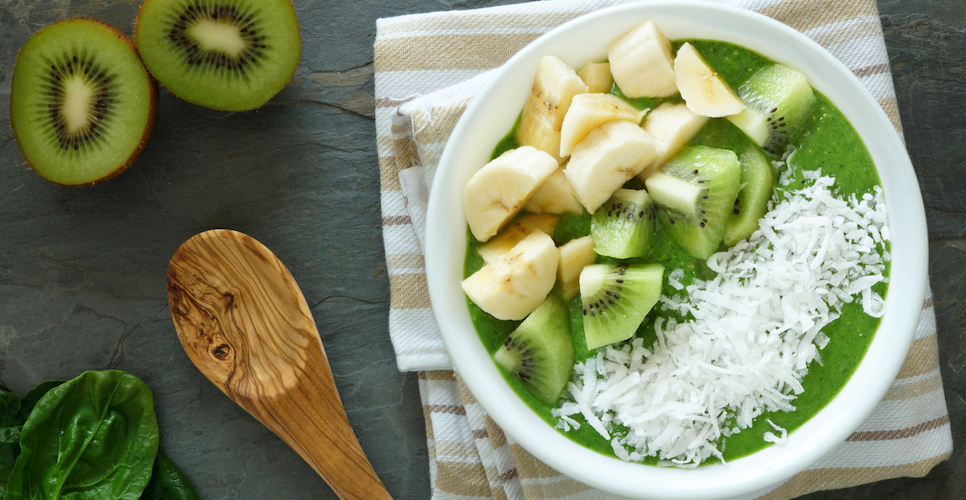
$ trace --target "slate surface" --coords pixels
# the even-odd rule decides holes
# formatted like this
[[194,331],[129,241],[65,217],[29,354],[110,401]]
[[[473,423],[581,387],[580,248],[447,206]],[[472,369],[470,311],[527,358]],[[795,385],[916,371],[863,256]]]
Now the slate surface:
[[[141,157],[127,172],[110,182],[83,189],[68,189],[44,182],[25,165],[7,119],[0,122],[0,383],[21,394],[42,380],[73,377],[85,369],[119,368],[138,375],[154,389],[164,450],[188,475],[204,499],[299,499],[336,498],[325,484],[296,454],[221,393],[193,367],[177,341],[167,304],[164,278],[168,259],[183,241],[202,230],[221,227],[247,232],[275,251],[299,282],[316,318],[350,420],[380,477],[396,499],[425,499],[430,495],[425,437],[415,374],[398,374],[387,333],[388,284],[383,253],[373,113],[372,45],[376,18],[418,12],[488,6],[512,1],[381,0],[349,1],[296,0],[303,36],[302,62],[289,86],[262,110],[246,113],[214,112],[182,102],[162,90],[155,134]],[[898,479],[850,489],[809,495],[808,499],[899,498],[966,498],[966,465],[963,438],[966,431],[966,277],[966,149],[958,146],[966,142],[966,4],[941,0],[879,0],[909,152],[918,173],[928,213],[931,275],[939,326],[942,367],[955,442],[954,456],[923,479]],[[8,115],[9,84],[16,53],[32,32],[57,19],[88,15],[131,33],[138,1],[0,0],[0,116]]]

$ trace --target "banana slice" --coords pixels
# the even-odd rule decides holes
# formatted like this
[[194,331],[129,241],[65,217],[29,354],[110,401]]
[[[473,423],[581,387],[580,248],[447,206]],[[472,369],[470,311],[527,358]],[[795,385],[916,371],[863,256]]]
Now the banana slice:
[[649,113],[643,126],[644,130],[652,136],[658,148],[658,154],[652,163],[638,174],[638,178],[644,180],[657,170],[672,156],[681,150],[704,125],[707,121],[708,117],[695,114],[684,104],[663,103]]
[[736,114],[745,109],[745,105],[730,86],[719,77],[717,73],[713,70],[690,43],[686,43],[678,49],[674,64],[674,72],[677,86],[688,108],[697,115],[712,117],[722,117]]
[[462,288],[469,298],[484,311],[500,320],[522,320],[543,302],[553,287],[559,262],[560,254],[551,237],[538,230],[536,230],[522,240],[511,250],[493,262],[485,265],[462,282]]
[[584,267],[595,263],[597,255],[594,251],[595,240],[590,235],[572,240],[559,247],[560,257],[557,273],[557,278],[564,300],[568,301],[579,293],[579,276]]
[[484,245],[478,248],[479,253],[485,263],[489,264],[508,252],[527,236],[537,230],[549,235],[553,234],[554,228],[559,220],[559,216],[544,214],[528,214],[521,217],[502,230],[494,237]]
[[486,165],[474,174],[464,188],[463,201],[464,214],[473,235],[480,241],[486,241],[496,234],[503,225],[515,216],[537,190],[558,168],[558,162],[550,155],[527,145],[506,152]]
[[578,199],[588,212],[592,213],[626,182],[652,163],[658,155],[658,149],[652,137],[634,122],[620,120],[608,122],[593,130],[574,149],[567,167],[564,172],[573,187]]
[[608,46],[608,58],[613,78],[625,96],[633,98],[640,97],[667,97],[677,93],[677,88],[673,68],[672,46],[668,40],[652,21],[647,21],[610,42]]
[[545,56],[540,61],[531,92],[524,106],[521,118],[516,131],[516,140],[521,145],[528,145],[551,154],[559,163],[560,137],[560,130],[564,118],[570,106],[574,95],[588,92],[588,88],[572,68],[556,56]]
[[625,101],[611,94],[599,93],[587,93],[574,96],[570,107],[562,123],[559,154],[561,158],[569,156],[576,145],[587,136],[590,131],[609,121],[620,120],[627,120],[639,125],[647,111],[640,111]]
[[589,63],[577,73],[580,78],[587,85],[589,93],[604,93],[609,92],[613,82],[613,77],[611,73],[609,63]]
[[584,209],[576,197],[574,190],[564,172],[564,168],[558,168],[538,189],[525,206],[524,210],[538,214],[554,214],[559,215],[567,212],[582,213]]

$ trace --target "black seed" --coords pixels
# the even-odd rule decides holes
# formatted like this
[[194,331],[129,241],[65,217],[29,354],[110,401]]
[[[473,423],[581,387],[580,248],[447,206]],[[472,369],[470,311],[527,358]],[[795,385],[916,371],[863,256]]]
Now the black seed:
[[733,211],[734,214],[736,215],[740,214],[740,209],[736,208]]

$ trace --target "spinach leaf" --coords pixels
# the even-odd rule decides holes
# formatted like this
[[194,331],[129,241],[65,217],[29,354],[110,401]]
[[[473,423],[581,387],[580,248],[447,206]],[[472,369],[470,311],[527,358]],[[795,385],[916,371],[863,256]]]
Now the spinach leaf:
[[23,425],[36,403],[48,390],[60,384],[64,381],[48,381],[40,384],[27,393],[22,399],[12,393],[5,391],[0,391],[0,500],[6,499],[6,486],[20,451],[20,438]]
[[200,498],[188,479],[171,460],[161,453],[158,453],[153,469],[151,480],[141,496],[141,500],[200,500]]
[[21,399],[14,394],[6,391],[0,391],[0,499],[5,498],[6,484],[13,469],[16,458],[20,452],[19,440],[24,419],[19,419],[19,411],[21,407]]
[[23,426],[20,440],[21,450],[8,483],[7,500],[93,500],[97,499],[138,500],[149,479],[158,448],[159,432],[150,389],[137,377],[117,370],[84,372],[74,379],[52,388],[38,400]]
[[19,420],[22,425],[25,422],[38,401],[50,390],[66,382],[62,380],[50,380],[39,384],[25,394],[21,400],[18,415]]

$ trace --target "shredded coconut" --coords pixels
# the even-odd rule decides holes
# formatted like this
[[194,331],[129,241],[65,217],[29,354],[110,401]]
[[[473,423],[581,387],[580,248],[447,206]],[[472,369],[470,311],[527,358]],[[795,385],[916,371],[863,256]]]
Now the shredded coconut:
[[[724,460],[718,447],[722,439],[748,427],[765,411],[792,411],[810,362],[821,362],[820,351],[830,340],[821,330],[838,317],[843,304],[858,301],[866,315],[881,317],[884,299],[870,287],[887,279],[883,274],[888,256],[884,246],[889,237],[884,196],[879,188],[861,197],[838,198],[832,189],[834,179],[819,173],[802,172],[808,183],[799,190],[775,198],[759,229],[747,240],[709,258],[707,264],[718,276],[708,281],[696,279],[685,288],[677,271],[669,272],[669,285],[687,292],[660,298],[660,308],[688,319],[660,318],[655,321],[656,343],[645,347],[641,338],[599,349],[596,356],[576,365],[574,379],[564,392],[564,403],[552,412],[564,430],[581,425],[571,417],[579,415],[611,444],[617,456],[628,461],[654,455],[663,464],[691,468],[712,457]],[[772,424],[777,433],[765,432],[765,441],[783,442],[788,431]],[[791,182],[787,170],[780,182]]]

